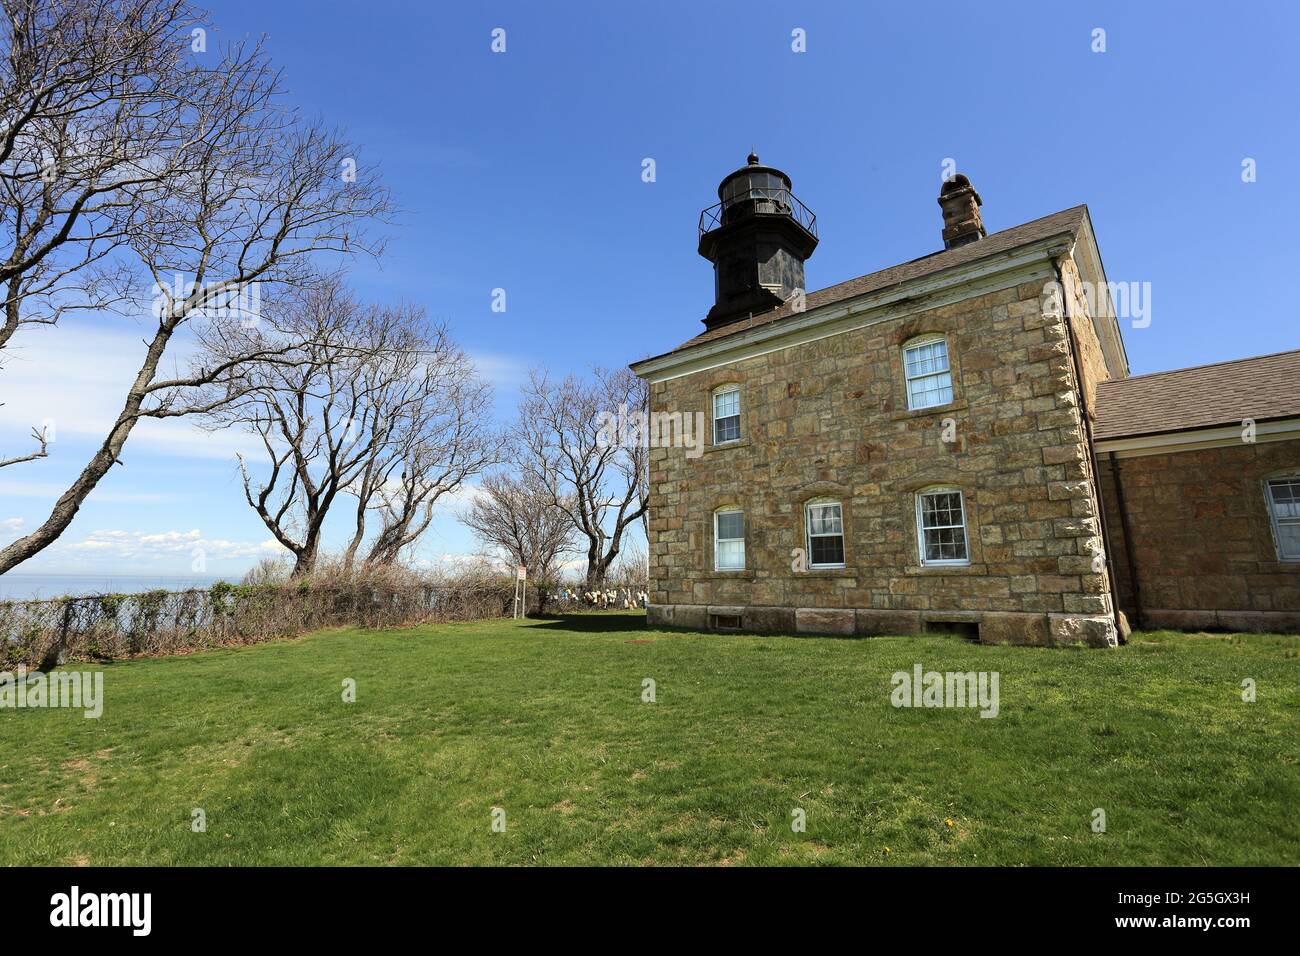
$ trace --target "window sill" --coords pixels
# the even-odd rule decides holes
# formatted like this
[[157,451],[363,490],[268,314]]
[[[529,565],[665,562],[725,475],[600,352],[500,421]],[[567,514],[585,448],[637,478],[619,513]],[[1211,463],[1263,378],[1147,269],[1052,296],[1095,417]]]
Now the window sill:
[[896,421],[954,412],[968,411],[968,402],[963,398],[958,398],[946,404],[916,409],[901,409],[890,413],[890,421]]
[[967,562],[965,563],[943,564],[920,564],[913,566],[908,566],[904,572],[910,574],[961,573],[984,572],[983,566]]
[[705,447],[704,453],[707,454],[738,448],[747,447],[751,444],[748,438],[742,438],[719,444],[710,444]]
[[699,577],[700,580],[728,581],[751,581],[755,579],[756,575],[754,570],[747,569],[743,570],[726,571],[718,570],[702,573]]

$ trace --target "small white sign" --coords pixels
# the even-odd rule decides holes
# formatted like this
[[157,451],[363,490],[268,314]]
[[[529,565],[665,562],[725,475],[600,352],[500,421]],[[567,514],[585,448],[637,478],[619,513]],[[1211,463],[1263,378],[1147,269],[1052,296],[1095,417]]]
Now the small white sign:
[[520,565],[517,569],[517,580],[521,581],[526,580],[526,573],[527,575],[526,567]]

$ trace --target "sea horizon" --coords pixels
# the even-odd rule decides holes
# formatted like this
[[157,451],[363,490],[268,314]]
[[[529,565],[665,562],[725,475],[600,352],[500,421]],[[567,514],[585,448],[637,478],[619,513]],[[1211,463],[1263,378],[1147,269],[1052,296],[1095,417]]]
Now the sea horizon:
[[0,600],[34,600],[53,599],[69,596],[84,596],[109,593],[139,593],[150,590],[163,589],[172,591],[208,587],[220,580],[233,580],[236,584],[243,575],[157,575],[110,572],[27,573],[10,572],[0,576]]

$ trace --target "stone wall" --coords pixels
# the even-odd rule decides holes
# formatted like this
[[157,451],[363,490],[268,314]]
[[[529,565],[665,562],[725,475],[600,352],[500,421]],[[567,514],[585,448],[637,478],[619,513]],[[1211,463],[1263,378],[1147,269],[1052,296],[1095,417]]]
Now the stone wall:
[[1110,378],[1103,351],[1092,322],[1090,306],[1079,271],[1071,258],[1063,257],[1059,263],[1068,301],[1067,309],[1074,335],[1081,378],[1083,405],[1091,415],[1095,409],[1096,383]]
[[[1102,645],[1115,642],[1108,578],[1093,569],[1101,546],[1099,519],[1064,318],[1044,307],[1043,289],[1051,271],[1019,285],[651,385],[652,411],[709,414],[711,391],[728,382],[741,386],[742,436],[738,443],[712,447],[692,460],[681,447],[651,450],[650,620],[657,623],[698,628],[739,623],[744,630],[834,633],[906,633],[955,625],[977,625],[982,640],[1037,644],[1085,642]],[[958,487],[964,494],[970,566],[922,566],[918,552],[915,493],[932,484]],[[954,389],[953,403],[934,409],[907,410],[901,346],[915,336],[938,332],[947,336]],[[804,504],[815,497],[843,502],[846,569],[792,571],[793,549],[804,547]],[[745,509],[746,571],[714,571],[713,512],[729,504]],[[944,441],[945,423],[955,440]]]
[[[1291,440],[1112,459],[1103,454],[1100,461],[1101,482],[1112,543],[1119,605],[1136,626],[1183,629],[1224,628],[1234,630],[1300,632],[1300,562],[1279,562],[1265,497],[1264,479],[1280,474],[1300,472],[1300,441]],[[1115,479],[1117,469],[1123,494],[1124,514],[1120,511]],[[1131,534],[1131,546],[1124,538],[1125,525]],[[1133,575],[1140,601],[1134,596]]]

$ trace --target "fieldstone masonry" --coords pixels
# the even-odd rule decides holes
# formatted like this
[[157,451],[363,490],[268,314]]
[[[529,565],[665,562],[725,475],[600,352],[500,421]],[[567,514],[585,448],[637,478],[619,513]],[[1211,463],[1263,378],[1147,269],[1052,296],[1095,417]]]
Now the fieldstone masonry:
[[[1137,626],[1300,631],[1300,570],[1293,491],[1300,480],[1300,349],[1131,377],[1115,309],[1138,293],[1105,277],[1087,209],[1080,205],[991,235],[983,226],[981,198],[965,175],[953,175],[940,189],[944,250],[819,290],[787,296],[761,277],[774,249],[751,236],[776,229],[784,255],[802,262],[818,245],[814,216],[791,192],[791,177],[752,156],[718,187],[719,202],[701,215],[700,252],[721,271],[705,330],[675,350],[632,365],[649,382],[652,414],[709,420],[718,389],[739,391],[740,439],[717,445],[650,449],[650,624],[692,628],[852,636],[949,630],[999,644],[1112,646]],[[936,488],[963,498],[968,561],[922,561],[918,527],[920,494]],[[946,345],[952,393],[947,405],[908,408],[903,351],[921,336]],[[810,568],[805,510],[813,503],[839,503],[843,522],[843,567]],[[744,570],[715,570],[715,515],[723,509],[744,512]],[[728,561],[738,555],[734,532],[728,540]]]
[[[712,393],[724,383],[741,387],[741,439],[690,459],[683,448],[651,448],[650,574],[649,619],[653,625],[846,635],[915,633],[933,629],[976,628],[982,641],[1034,645],[1114,645],[1117,639],[1110,584],[1103,563],[1099,508],[1085,428],[1089,391],[1107,372],[1070,256],[1060,255],[1006,287],[972,293],[968,298],[650,384],[651,412],[710,414]],[[916,493],[935,484],[963,490],[970,562],[967,566],[923,566],[918,555]],[[947,338],[954,394],[951,404],[916,411],[908,410],[901,350],[910,339],[936,332]],[[795,549],[804,548],[804,505],[813,498],[842,502],[846,567],[841,570],[795,570]],[[726,505],[744,509],[747,565],[743,571],[714,571],[713,514]],[[1054,301],[1044,291],[1060,269],[1067,293]]]
[[[1300,633],[1300,562],[1279,560],[1265,506],[1264,482],[1271,475],[1300,472],[1300,440],[1237,444],[1232,446],[1121,458],[1102,458],[1100,475],[1110,527],[1119,605],[1142,627]],[[1123,507],[1116,492],[1116,474],[1122,487]]]

